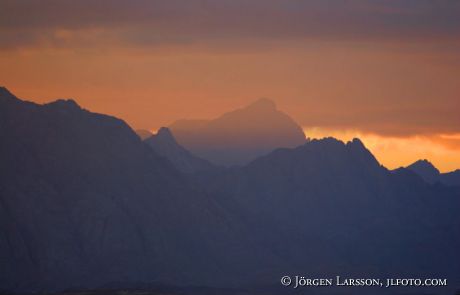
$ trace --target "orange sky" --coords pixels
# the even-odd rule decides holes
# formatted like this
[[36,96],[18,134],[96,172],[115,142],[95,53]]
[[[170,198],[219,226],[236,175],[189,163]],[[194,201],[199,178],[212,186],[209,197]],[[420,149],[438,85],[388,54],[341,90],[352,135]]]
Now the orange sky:
[[260,97],[268,97],[277,102],[279,108],[292,116],[311,137],[333,135],[342,139],[359,136],[383,164],[391,168],[408,164],[419,158],[427,158],[443,171],[460,168],[460,56],[460,5],[454,1],[397,1],[377,3],[373,1],[348,1],[346,6],[340,1],[311,1],[304,3],[297,1],[180,1],[93,1],[91,5],[73,1],[47,1],[34,2],[4,0],[0,4],[0,82],[19,97],[43,103],[58,98],[73,98],[85,108],[123,118],[134,128],[156,129],[181,118],[213,118],[226,111],[245,105]]

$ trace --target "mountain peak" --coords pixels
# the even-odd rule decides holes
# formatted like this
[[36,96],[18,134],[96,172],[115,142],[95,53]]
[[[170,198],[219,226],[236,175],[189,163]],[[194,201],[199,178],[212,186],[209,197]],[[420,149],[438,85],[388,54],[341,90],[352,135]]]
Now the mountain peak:
[[326,137],[319,139],[313,139],[312,142],[317,143],[324,145],[331,145],[344,146],[344,142],[336,138],[329,136],[330,137]]
[[225,113],[213,120],[185,121],[179,121],[169,126],[178,142],[193,153],[214,163],[227,166],[240,165],[248,163],[259,156],[264,155],[278,148],[293,148],[305,143],[305,135],[301,127],[290,116],[278,109],[272,100],[265,98],[260,98],[251,104]]
[[364,146],[364,145],[360,139],[358,138],[353,138],[351,142],[351,144],[354,144],[360,146]]
[[439,171],[429,160],[425,159],[422,159],[418,160],[409,166],[407,167],[417,167],[422,168],[429,169],[438,173],[439,173]]
[[414,172],[423,178],[426,182],[433,183],[437,182],[439,180],[440,172],[433,164],[426,159],[421,159],[406,167],[408,169]]
[[276,110],[276,106],[275,102],[270,99],[266,98],[259,98],[259,99],[247,106],[247,108],[255,109],[272,110]]
[[175,141],[175,139],[172,133],[169,128],[165,127],[161,127],[156,134],[155,137],[160,138],[163,140],[167,139],[168,140],[176,142]]
[[358,138],[353,138],[352,140],[347,142],[346,145],[350,147],[351,148],[358,150],[366,150],[367,152],[367,149],[362,141]]

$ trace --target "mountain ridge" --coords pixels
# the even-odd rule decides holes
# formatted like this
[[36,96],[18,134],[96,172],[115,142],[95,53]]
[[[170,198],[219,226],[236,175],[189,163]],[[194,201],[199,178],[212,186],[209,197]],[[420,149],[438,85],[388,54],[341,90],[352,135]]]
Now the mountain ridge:
[[[440,273],[453,279],[459,268],[453,261],[458,257],[454,249],[460,244],[460,237],[455,232],[460,223],[456,212],[460,206],[460,192],[429,185],[407,169],[395,173],[383,167],[358,139],[346,143],[332,138],[311,141],[294,149],[278,149],[267,155],[259,158],[244,167],[236,167],[221,175],[212,175],[199,181],[208,184],[208,189],[217,196],[224,207],[232,208],[241,218],[258,230],[255,236],[262,243],[271,245],[281,253],[283,258],[297,267],[296,272],[309,275],[321,273],[325,274],[332,269],[354,276],[365,273],[369,276],[386,277],[395,274],[428,276],[432,273]],[[454,260],[446,261],[445,255]],[[378,269],[372,268],[371,265],[378,265]],[[291,245],[290,250],[286,250],[287,245]]]
[[449,186],[460,186],[460,169],[455,170],[450,172],[442,173],[430,162],[426,159],[421,159],[423,160],[418,160],[405,168],[409,170],[418,175],[427,182],[431,184],[441,183],[441,184]]

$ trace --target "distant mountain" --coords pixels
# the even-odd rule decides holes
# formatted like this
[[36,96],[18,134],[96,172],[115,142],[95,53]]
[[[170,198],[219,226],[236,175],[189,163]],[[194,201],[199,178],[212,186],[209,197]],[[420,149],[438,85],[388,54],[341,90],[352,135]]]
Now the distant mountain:
[[406,168],[412,171],[421,177],[427,182],[431,184],[434,184],[438,182],[450,186],[460,186],[460,170],[458,170],[446,173],[442,173],[431,163],[425,159],[423,160],[419,160],[408,166]]
[[158,132],[158,133],[146,139],[145,142],[146,143],[153,148],[156,153],[168,159],[179,170],[185,173],[191,173],[201,171],[210,170],[216,168],[211,163],[203,159],[197,157],[193,155],[188,151],[177,143],[173,135],[169,129],[163,126]]
[[140,140],[144,140],[152,136],[153,134],[153,133],[147,130],[141,129],[137,129],[139,130],[135,130],[136,134],[142,139]]
[[181,120],[174,123],[169,127],[179,143],[194,154],[215,163],[227,166],[245,164],[280,147],[295,147],[305,143],[305,136],[300,126],[290,117],[277,109],[275,103],[268,99],[260,99],[244,108],[227,113],[214,120]]
[[[102,287],[111,284],[118,286],[137,286],[147,283],[172,283],[176,285],[215,285],[246,278],[245,272],[262,265],[270,254],[250,243],[250,235],[240,221],[229,215],[208,194],[193,186],[165,159],[154,152],[121,120],[81,109],[73,100],[62,100],[42,105],[19,100],[4,88],[0,89],[0,290],[20,292],[56,291],[66,289],[82,289]],[[234,264],[241,257],[247,262]]]

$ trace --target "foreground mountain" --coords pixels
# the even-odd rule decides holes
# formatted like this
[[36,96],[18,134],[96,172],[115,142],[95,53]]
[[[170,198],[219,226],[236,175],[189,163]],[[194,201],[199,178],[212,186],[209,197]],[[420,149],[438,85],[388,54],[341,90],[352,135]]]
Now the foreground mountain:
[[215,163],[227,166],[245,164],[258,157],[266,154],[277,148],[284,147],[295,147],[305,142],[305,136],[300,126],[286,114],[278,110],[273,101],[266,99],[261,99],[246,107],[227,113],[214,120],[181,120],[174,123],[169,127],[179,143],[194,154]]
[[[5,89],[0,89],[0,289],[14,292],[97,288],[105,286],[135,286],[158,282],[179,285],[216,285],[243,277],[245,272],[257,265],[264,265],[263,259],[270,256],[261,249],[256,251],[246,239],[251,239],[240,223],[218,206],[212,198],[192,186],[167,160],[153,152],[123,121],[109,116],[92,113],[82,109],[73,100],[63,100],[41,105],[19,100]],[[233,264],[242,255],[247,264]]]
[[[361,292],[367,294],[400,294],[415,292],[432,292],[436,294],[452,294],[454,289],[460,287],[458,278],[460,255],[458,249],[460,245],[460,190],[431,186],[406,169],[391,172],[381,166],[360,141],[356,139],[345,144],[332,138],[320,140],[314,140],[294,149],[280,149],[243,167],[231,169],[220,175],[201,175],[197,181],[208,184],[209,190],[218,197],[223,207],[231,208],[252,228],[256,228],[255,237],[261,244],[270,245],[291,267],[289,272],[310,277],[328,277],[341,274],[351,277],[371,277],[380,278],[403,277],[430,277],[434,275],[449,279],[450,288],[432,290],[424,289],[353,289],[353,295]],[[324,291],[324,294],[342,294],[346,289]]]
[[410,165],[406,168],[412,171],[421,177],[427,182],[431,184],[440,183],[450,186],[460,186],[460,170],[456,170],[451,172],[446,173],[442,173],[431,163],[426,159],[424,160],[419,160]]
[[177,143],[173,135],[169,129],[163,126],[156,134],[149,137],[145,139],[145,143],[152,147],[155,152],[160,155],[166,158],[179,170],[185,173],[191,173],[195,172],[208,170],[215,169],[215,166],[209,162],[203,159],[196,157]]

